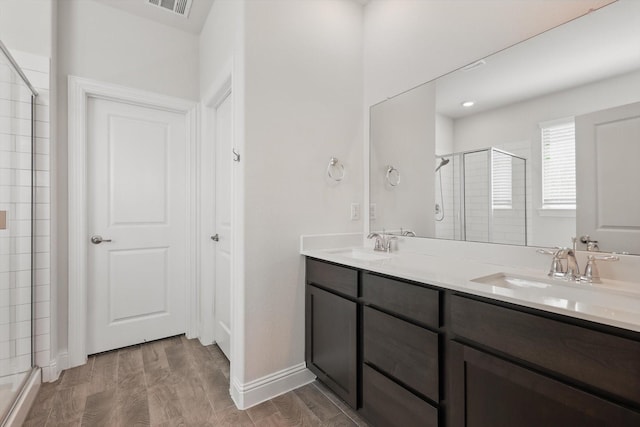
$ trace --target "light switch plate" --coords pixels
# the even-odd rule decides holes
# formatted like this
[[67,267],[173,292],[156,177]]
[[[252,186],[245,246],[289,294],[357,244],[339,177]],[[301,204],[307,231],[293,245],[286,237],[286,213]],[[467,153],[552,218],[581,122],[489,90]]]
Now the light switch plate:
[[377,207],[375,203],[371,203],[370,206],[369,212],[369,216],[370,220],[376,220],[377,214]]
[[0,211],[0,230],[2,230],[6,229],[6,211]]
[[355,221],[360,219],[360,204],[358,203],[352,203],[351,206],[351,212],[350,216],[351,220]]

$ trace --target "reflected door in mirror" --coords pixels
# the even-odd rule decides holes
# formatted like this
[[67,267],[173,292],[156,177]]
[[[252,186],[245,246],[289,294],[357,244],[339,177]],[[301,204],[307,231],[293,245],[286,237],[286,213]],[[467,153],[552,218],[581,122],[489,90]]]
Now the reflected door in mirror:
[[578,210],[577,219],[577,231],[579,235],[589,235],[598,242],[600,250],[640,254],[640,191],[637,186],[640,181],[640,102],[590,113],[576,118],[577,195]]

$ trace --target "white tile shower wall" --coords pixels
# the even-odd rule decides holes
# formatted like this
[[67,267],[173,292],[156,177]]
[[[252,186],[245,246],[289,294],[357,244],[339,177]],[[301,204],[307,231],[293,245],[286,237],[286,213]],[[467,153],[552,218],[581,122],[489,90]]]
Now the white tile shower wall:
[[6,314],[0,320],[0,376],[8,376],[29,370],[31,349],[30,341],[31,329],[30,317],[16,316],[29,308],[31,293],[28,280],[24,276],[30,272],[30,252],[16,249],[15,240],[25,237],[29,238],[31,233],[30,214],[25,215],[30,203],[30,144],[20,143],[25,139],[30,140],[30,96],[19,83],[19,77],[13,72],[8,64],[4,63],[0,67],[0,137],[2,141],[2,150],[0,154],[3,179],[0,183],[0,209],[6,212],[6,228],[0,231],[0,239],[3,249],[0,258],[0,272],[2,276],[0,306]]
[[[490,151],[465,154],[465,206],[466,240],[470,241],[522,245],[526,243],[526,233],[530,232],[525,223],[525,214],[530,218],[531,195],[525,191],[525,184],[524,164],[522,160],[514,159],[513,167],[512,194],[512,205],[510,209],[492,209],[489,184],[490,180],[488,166]],[[530,148],[528,142],[516,143],[503,144],[495,147],[523,158],[530,159]]]
[[469,153],[464,156],[464,184],[465,228],[467,241],[486,242],[489,240],[489,211],[490,207],[489,202],[488,155],[487,151],[482,151],[477,153]]
[[[32,214],[29,204],[31,199],[31,178],[30,174],[32,149],[30,134],[30,104],[28,91],[5,78],[9,73],[8,69],[0,68],[0,121],[10,126],[11,134],[0,134],[0,183],[9,183],[8,187],[0,184],[0,210],[7,200],[13,200],[13,205],[8,218],[8,231],[0,230],[0,254],[13,253],[7,265],[0,260],[0,341],[4,339],[7,331],[12,331],[10,351],[16,358],[16,364],[19,369],[27,370],[31,363],[31,309],[29,303],[31,299],[31,276],[29,272],[32,244],[30,239]],[[49,58],[13,51],[14,57],[39,93],[36,103],[35,126],[35,219],[34,295],[35,331],[35,364],[47,368],[50,364],[50,276],[49,272],[50,256],[49,220],[50,216],[49,143]],[[16,108],[12,108],[7,101],[16,98],[23,100]],[[17,323],[11,329],[4,321],[11,318]],[[45,381],[50,379],[45,369]],[[10,308],[8,302],[15,304],[15,308]],[[6,355],[0,353],[0,359],[4,359]]]
[[532,191],[526,191],[532,188],[531,171],[532,145],[530,140],[497,143],[494,147],[526,160],[526,166],[524,161],[517,159],[513,160],[513,210],[494,211],[493,236],[493,242],[498,243],[525,245],[531,233],[532,203]]

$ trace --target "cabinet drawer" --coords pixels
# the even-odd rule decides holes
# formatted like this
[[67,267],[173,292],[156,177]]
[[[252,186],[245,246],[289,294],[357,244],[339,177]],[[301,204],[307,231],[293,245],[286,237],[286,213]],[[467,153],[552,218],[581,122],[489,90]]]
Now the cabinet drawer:
[[307,283],[321,286],[327,289],[333,290],[342,294],[357,298],[357,271],[352,269],[331,264],[307,258],[306,265],[306,277]]
[[363,368],[363,399],[361,411],[367,420],[376,426],[398,426],[409,427],[413,426],[430,427],[438,427],[438,414],[437,409],[387,378],[364,363]]
[[364,307],[364,361],[369,363],[411,388],[436,402],[439,401],[438,335],[432,332],[369,307]]
[[640,342],[534,315],[454,295],[451,301],[451,321],[452,331],[457,335],[477,342],[536,365],[640,404]]
[[362,279],[362,295],[366,303],[370,304],[432,327],[440,327],[439,314],[439,291],[426,288],[416,285],[371,274],[363,274]]

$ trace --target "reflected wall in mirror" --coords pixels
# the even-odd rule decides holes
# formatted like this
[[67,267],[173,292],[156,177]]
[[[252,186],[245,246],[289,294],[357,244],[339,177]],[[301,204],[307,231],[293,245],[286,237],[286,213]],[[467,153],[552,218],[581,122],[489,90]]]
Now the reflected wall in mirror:
[[[587,15],[373,106],[370,111],[370,200],[376,207],[371,230],[398,233],[410,231],[422,237],[537,246],[567,246],[572,236],[590,235],[598,244],[600,250],[640,254],[640,197],[633,187],[640,178],[640,168],[636,165],[640,156],[640,1],[620,0]],[[402,174],[401,184],[392,187],[385,180],[385,170],[391,164]]]

